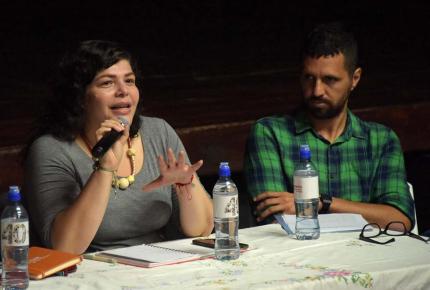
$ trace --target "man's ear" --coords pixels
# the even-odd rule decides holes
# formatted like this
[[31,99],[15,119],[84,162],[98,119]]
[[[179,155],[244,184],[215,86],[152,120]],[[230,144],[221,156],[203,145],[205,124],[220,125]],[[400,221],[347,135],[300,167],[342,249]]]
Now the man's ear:
[[352,76],[352,80],[351,91],[357,86],[359,81],[360,81],[362,70],[359,66],[358,68],[356,68]]

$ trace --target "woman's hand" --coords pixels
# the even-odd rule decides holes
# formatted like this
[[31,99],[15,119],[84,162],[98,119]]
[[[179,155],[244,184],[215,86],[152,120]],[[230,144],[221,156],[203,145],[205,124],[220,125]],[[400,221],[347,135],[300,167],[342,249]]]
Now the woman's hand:
[[114,130],[118,132],[122,132],[122,135],[109,149],[100,159],[100,164],[103,168],[111,170],[117,170],[123,155],[124,147],[126,143],[129,136],[129,130],[128,126],[124,126],[119,120],[109,119],[102,122],[100,128],[96,130],[96,136],[97,142],[101,140],[107,133],[108,135],[110,131]]
[[185,153],[181,150],[178,155],[178,160],[175,156],[173,151],[170,147],[167,151],[167,155],[168,159],[166,163],[163,157],[159,155],[158,160],[160,172],[160,176],[159,177],[143,187],[142,190],[145,192],[151,191],[157,188],[173,184],[188,184],[192,182],[192,177],[197,170],[203,165],[203,161],[201,160],[191,165],[185,163]]
[[142,190],[147,192],[155,189],[159,187],[177,184],[175,190],[178,198],[179,210],[179,218],[181,231],[188,237],[203,236],[209,235],[212,231],[213,227],[213,206],[210,197],[200,182],[198,178],[193,178],[197,171],[202,165],[204,161],[201,160],[191,165],[185,163],[185,153],[180,151],[176,160],[173,150],[170,147],[167,151],[167,163],[160,155],[158,158],[160,172],[160,176],[156,179],[143,187]]

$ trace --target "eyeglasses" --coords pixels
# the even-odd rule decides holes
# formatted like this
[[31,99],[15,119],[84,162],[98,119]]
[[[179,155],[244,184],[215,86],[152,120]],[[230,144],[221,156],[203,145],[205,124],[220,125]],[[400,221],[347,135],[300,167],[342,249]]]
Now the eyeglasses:
[[[383,242],[372,239],[379,236],[384,234],[390,236],[408,236],[422,241],[426,243],[430,242],[430,238],[426,239],[407,230],[405,224],[399,221],[394,221],[387,224],[385,229],[383,231],[378,224],[374,223],[370,223],[364,226],[360,234],[359,239],[367,242],[384,245],[395,241],[395,237]],[[376,233],[373,228],[380,229]]]

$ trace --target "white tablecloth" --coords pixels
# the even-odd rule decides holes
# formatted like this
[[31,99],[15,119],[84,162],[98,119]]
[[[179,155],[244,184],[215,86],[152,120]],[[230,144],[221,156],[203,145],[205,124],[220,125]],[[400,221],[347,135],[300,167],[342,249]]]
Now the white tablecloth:
[[[318,240],[308,241],[299,241],[292,237],[287,236],[278,224],[264,226],[239,230],[240,241],[250,244],[252,249],[242,254],[238,260],[230,261],[220,261],[209,259],[148,269],[116,264],[85,260],[78,266],[78,271],[66,277],[52,277],[39,281],[31,281],[29,289],[96,289],[105,290],[109,289],[132,290],[155,289],[159,290],[168,289],[180,290],[197,289],[379,289],[430,289],[430,244],[405,236],[396,238],[396,242],[386,245],[380,245],[359,241],[359,232],[333,233],[324,233]],[[163,243],[164,246],[185,250],[200,249],[191,244],[191,239]]]

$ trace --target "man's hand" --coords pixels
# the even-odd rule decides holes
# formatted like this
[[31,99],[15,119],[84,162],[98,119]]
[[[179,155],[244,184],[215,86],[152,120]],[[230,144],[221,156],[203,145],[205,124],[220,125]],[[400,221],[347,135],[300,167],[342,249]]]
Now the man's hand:
[[295,214],[294,194],[287,192],[265,192],[258,195],[254,200],[258,204],[256,208],[258,217],[257,218],[258,223],[263,220],[269,216],[273,214],[282,212],[283,213],[291,214]]
[[203,161],[201,160],[192,165],[186,164],[185,161],[185,154],[183,151],[179,152],[177,161],[172,149],[170,147],[167,152],[168,157],[167,164],[163,157],[159,155],[158,160],[160,172],[160,176],[148,184],[144,186],[142,190],[145,192],[151,191],[159,187],[160,187],[177,183],[180,184],[188,184],[192,181],[192,177],[197,170],[203,165]]

